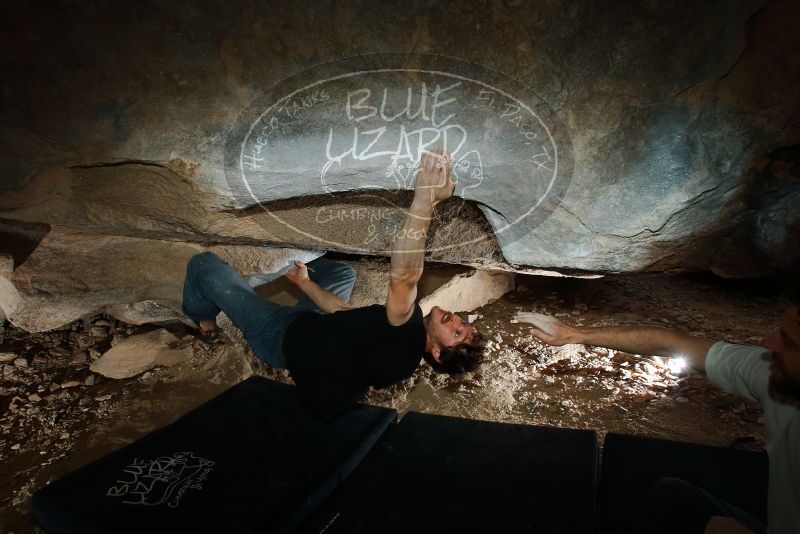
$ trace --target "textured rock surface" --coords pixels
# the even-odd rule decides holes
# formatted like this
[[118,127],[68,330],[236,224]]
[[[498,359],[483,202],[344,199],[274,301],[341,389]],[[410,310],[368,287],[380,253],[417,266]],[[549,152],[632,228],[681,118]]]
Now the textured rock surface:
[[127,338],[106,352],[89,366],[91,371],[110,378],[119,379],[135,376],[151,369],[159,365],[170,366],[185,362],[192,356],[191,347],[187,345],[182,348],[172,346],[180,340],[163,328]]
[[[378,192],[367,195],[345,193],[333,196],[294,199],[270,204],[268,213],[258,208],[241,212],[234,209],[235,202],[210,186],[194,182],[182,175],[172,166],[132,163],[120,166],[49,170],[36,176],[23,187],[0,196],[0,216],[10,219],[59,225],[96,233],[221,244],[270,245],[290,243],[336,250],[365,252],[390,251],[394,234],[370,228],[368,217],[377,212],[388,227],[395,228],[402,224],[406,213],[393,206],[409,206],[412,197],[404,192]],[[455,202],[442,205],[432,225],[432,236],[429,242],[432,260],[483,263],[503,262],[503,257],[486,220],[474,205]],[[448,247],[454,236],[469,243],[472,256],[463,258]],[[31,241],[36,241],[35,230],[30,228]]]
[[443,309],[458,312],[472,311],[494,301],[514,289],[515,274],[511,273],[479,271],[456,276],[420,301],[420,306],[424,314],[428,314],[435,305]]
[[[400,213],[392,207],[408,197],[393,192],[282,200],[315,191],[301,184],[319,173],[307,148],[325,139],[289,131],[280,140],[285,160],[279,160],[282,186],[260,189],[252,200],[279,201],[251,211],[226,176],[226,142],[251,104],[281,97],[269,92],[276,83],[309,67],[368,52],[454,55],[511,77],[504,87],[526,86],[522,100],[544,102],[563,131],[572,153],[569,187],[546,202],[545,217],[496,236],[506,262],[534,267],[596,271],[634,271],[708,268],[729,276],[762,275],[784,266],[798,245],[792,238],[800,221],[800,85],[800,43],[796,38],[800,9],[792,0],[708,3],[500,2],[481,5],[428,2],[376,7],[371,2],[321,5],[313,2],[180,5],[154,2],[95,5],[37,5],[19,0],[2,5],[4,77],[0,217],[67,226],[95,233],[235,245],[287,244],[386,254]],[[463,120],[471,139],[486,134],[480,175],[460,176],[460,193],[466,191],[468,176],[482,183],[462,196],[480,203],[453,201],[453,213],[436,221],[432,256],[445,261],[478,264],[498,261],[493,232],[539,192],[528,183],[513,187],[504,181],[523,166],[490,122],[479,124],[476,118]],[[386,168],[365,160],[342,165],[327,189],[337,192],[370,181],[372,186],[386,185]],[[407,187],[406,168],[394,168],[395,189]],[[328,204],[346,211],[323,212],[325,223],[319,223],[320,209]],[[394,81],[390,91],[401,94],[406,85]],[[420,79],[410,75],[408,83],[418,90]],[[369,216],[379,217],[371,233]]]
[[100,235],[54,226],[43,238],[30,256],[12,272],[0,273],[0,306],[13,324],[29,331],[37,332],[56,328],[86,315],[107,312],[134,323],[156,322],[174,319],[189,321],[180,311],[182,285],[187,263],[191,256],[206,249],[213,251],[243,274],[271,272],[282,268],[295,258],[307,261],[319,256],[320,252],[308,252],[290,249],[230,245],[206,247],[197,244],[122,236]]

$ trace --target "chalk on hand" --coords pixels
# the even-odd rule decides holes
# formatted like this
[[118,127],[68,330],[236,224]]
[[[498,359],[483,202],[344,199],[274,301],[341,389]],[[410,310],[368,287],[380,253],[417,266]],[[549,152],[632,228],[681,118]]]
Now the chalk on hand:
[[558,320],[551,316],[534,312],[517,312],[515,315],[515,319],[520,322],[525,322],[531,324],[538,329],[549,335],[554,335],[554,326],[560,323]]
[[[286,266],[285,265],[284,269],[289,269],[295,266],[296,266],[296,262],[300,262],[302,260],[290,260]],[[306,264],[307,271],[310,272],[315,272],[315,270],[307,265]]]

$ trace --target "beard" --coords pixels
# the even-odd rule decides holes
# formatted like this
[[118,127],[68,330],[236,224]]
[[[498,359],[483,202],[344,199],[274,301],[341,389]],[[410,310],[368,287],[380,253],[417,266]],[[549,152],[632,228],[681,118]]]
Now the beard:
[[769,380],[769,395],[776,401],[783,404],[793,405],[800,408],[800,379],[789,375],[779,369],[773,367]]

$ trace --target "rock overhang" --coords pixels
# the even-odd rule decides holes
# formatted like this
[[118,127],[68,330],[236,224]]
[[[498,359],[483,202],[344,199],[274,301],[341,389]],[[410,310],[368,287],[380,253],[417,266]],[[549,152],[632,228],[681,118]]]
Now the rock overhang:
[[[456,185],[454,203],[475,202],[486,216],[501,244],[522,238],[549,214],[567,190],[572,173],[572,147],[567,130],[550,107],[527,87],[495,71],[449,57],[430,55],[371,54],[320,65],[275,84],[241,114],[225,146],[226,180],[240,207],[260,206],[269,214],[268,202],[294,197],[360,190],[364,199],[373,191],[412,191],[415,172],[422,153],[441,147],[453,156],[452,175]],[[383,213],[369,208],[368,220],[383,220]],[[407,206],[395,205],[390,208],[404,212]],[[275,213],[276,222],[285,223]]]
[[[418,114],[418,125],[381,135],[388,151],[412,144],[436,126],[445,129],[449,97],[467,95],[466,84],[449,89],[462,64],[475,69],[466,77],[502,90],[521,101],[550,104],[536,111],[546,125],[551,110],[573,145],[573,173],[566,194],[543,200],[542,220],[491,236],[516,216],[508,207],[531,201],[537,191],[484,187],[528,170],[497,148],[510,145],[499,119],[515,119],[514,108],[497,108],[497,122],[476,119],[489,94],[473,94],[471,116],[463,119],[469,139],[488,141],[477,148],[480,158],[464,154],[467,172],[459,192],[471,214],[480,209],[486,241],[497,240],[505,261],[519,266],[610,272],[710,269],[727,276],[762,276],[782,266],[797,247],[793,238],[798,219],[796,156],[798,141],[798,87],[791,75],[797,68],[796,11],[788,1],[713,5],[687,2],[668,6],[552,3],[547,5],[511,4],[481,10],[465,4],[445,13],[431,5],[411,5],[389,17],[367,5],[280,8],[259,4],[223,13],[199,6],[188,18],[168,7],[122,6],[68,13],[54,7],[19,6],[8,13],[31,36],[24,48],[12,43],[7,57],[8,91],[19,105],[4,107],[2,216],[109,233],[206,242],[233,241],[324,246],[312,228],[297,227],[311,236],[289,235],[271,215],[229,217],[231,209],[261,203],[270,211],[286,212],[286,203],[317,205],[321,200],[282,191],[292,183],[334,191],[370,185],[369,195],[407,191],[410,158],[366,159],[382,141],[364,152],[377,133],[361,134]],[[295,90],[339,75],[344,96],[353,91],[348,115],[347,98],[329,118],[342,119],[330,138],[333,163],[323,174],[326,158],[313,166],[277,167],[279,187],[266,188],[245,204],[230,185],[227,141],[235,137],[238,120]],[[299,122],[295,133],[286,125],[286,155],[317,156],[319,140],[326,140],[323,121],[313,122],[318,138],[303,137]],[[25,190],[23,206],[7,203],[24,182],[46,184],[55,172],[66,172],[68,185],[55,206],[42,189]],[[133,195],[123,184],[134,176],[135,164],[150,168],[143,179],[165,195]],[[446,261],[485,260],[495,247],[471,245],[449,250]],[[115,197],[113,187],[100,184],[107,203],[86,218],[97,172],[125,192]],[[383,238],[348,249],[368,253],[385,253],[393,224],[379,223]],[[381,83],[345,87],[358,71],[392,70]],[[315,93],[286,108],[296,116],[327,104]],[[319,77],[320,71],[346,61],[370,63]],[[85,71],[70,71],[74,57],[89,58]],[[389,60],[391,50],[413,50],[403,60]],[[370,58],[338,60],[367,50],[379,52]],[[39,30],[61,26],[55,40]],[[428,81],[419,71],[447,73]],[[357,147],[353,146],[353,122],[360,125]],[[160,57],[149,72],[143,58]],[[343,46],[342,27],[354,33]],[[446,130],[454,144],[461,129]],[[322,239],[337,242],[339,228]],[[358,205],[368,210],[385,198]],[[287,80],[303,81],[285,92]],[[422,83],[428,96],[421,107]],[[173,198],[191,199],[181,207]]]

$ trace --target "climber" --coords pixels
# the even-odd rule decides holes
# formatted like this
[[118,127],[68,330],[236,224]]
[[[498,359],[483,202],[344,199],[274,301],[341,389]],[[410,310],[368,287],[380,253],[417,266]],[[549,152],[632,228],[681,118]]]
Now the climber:
[[210,341],[220,338],[215,316],[222,310],[241,331],[256,355],[274,368],[288,368],[301,397],[319,416],[328,417],[344,410],[364,395],[370,386],[380,388],[387,387],[411,376],[423,357],[437,372],[460,373],[475,368],[482,360],[484,345],[481,335],[473,325],[465,323],[457,314],[434,307],[426,317],[416,302],[417,284],[423,272],[426,239],[435,206],[452,196],[455,185],[450,176],[451,158],[444,150],[422,153],[416,175],[414,196],[403,227],[396,237],[391,258],[390,281],[385,304],[353,308],[348,302],[355,280],[354,268],[322,257],[306,264],[298,261],[285,276],[305,293],[295,306],[281,306],[259,296],[235,270],[213,253],[206,252],[195,255],[188,264],[183,293],[183,312],[198,324],[201,337]]

